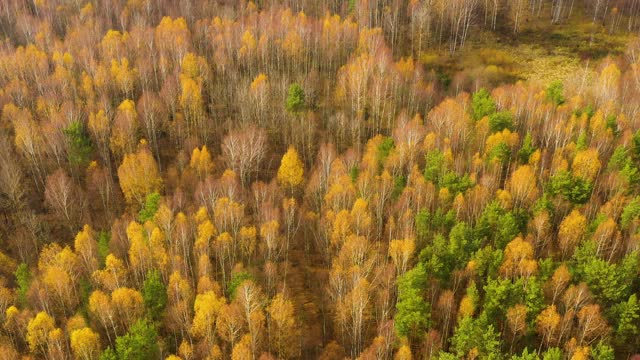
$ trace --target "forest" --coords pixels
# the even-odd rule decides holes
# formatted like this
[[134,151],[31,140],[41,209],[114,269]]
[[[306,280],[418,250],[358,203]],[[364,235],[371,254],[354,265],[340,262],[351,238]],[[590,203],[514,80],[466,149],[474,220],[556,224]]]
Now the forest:
[[638,0],[0,0],[0,360],[151,360],[390,359],[601,360],[640,359],[640,9]]

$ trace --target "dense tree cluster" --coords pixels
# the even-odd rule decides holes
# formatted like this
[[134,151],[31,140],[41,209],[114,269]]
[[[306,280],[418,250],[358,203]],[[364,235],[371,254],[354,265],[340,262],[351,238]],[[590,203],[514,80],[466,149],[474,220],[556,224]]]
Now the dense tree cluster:
[[[90,359],[419,359],[614,359],[640,352],[640,73],[640,43],[628,34],[640,30],[640,0],[490,0],[442,0],[130,1],[0,0],[0,307],[0,358]],[[592,36],[603,33],[629,40],[626,53],[585,60],[583,70],[547,84],[523,81],[496,81],[486,73],[433,66],[429,48],[454,58],[480,31],[518,37],[537,19],[557,26],[578,20]]]

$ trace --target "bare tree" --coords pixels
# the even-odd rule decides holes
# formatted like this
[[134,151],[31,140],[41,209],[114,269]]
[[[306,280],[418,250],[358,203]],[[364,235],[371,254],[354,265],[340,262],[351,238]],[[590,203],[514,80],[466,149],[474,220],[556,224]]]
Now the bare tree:
[[24,205],[24,198],[26,190],[24,186],[24,175],[22,170],[17,162],[13,153],[12,148],[6,137],[0,135],[0,208],[19,209]]
[[267,139],[264,130],[251,126],[230,131],[228,135],[223,139],[222,146],[222,150],[225,162],[239,177],[243,186],[248,186],[252,175],[257,171],[261,161],[264,157],[266,150]]
[[84,214],[85,206],[86,205],[80,191],[63,169],[60,168],[47,177],[45,188],[45,202],[63,222],[68,229],[73,232],[80,222]]

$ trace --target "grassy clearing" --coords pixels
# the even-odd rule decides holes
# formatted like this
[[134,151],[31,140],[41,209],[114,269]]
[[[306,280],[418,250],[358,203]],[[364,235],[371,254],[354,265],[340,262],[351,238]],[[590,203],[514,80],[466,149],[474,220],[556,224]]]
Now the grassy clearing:
[[481,78],[492,85],[514,82],[518,80],[524,80],[545,85],[554,80],[564,80],[587,67],[594,69],[605,56],[616,56],[623,55],[632,36],[625,33],[609,34],[603,25],[592,23],[588,16],[584,16],[578,11],[567,24],[553,25],[544,17],[528,19],[523,28],[517,35],[513,34],[511,27],[507,26],[494,32],[488,31],[479,32],[469,40],[463,49],[452,56],[444,49],[422,53],[421,60],[427,68],[435,69],[444,78],[452,78],[461,72],[473,79]]

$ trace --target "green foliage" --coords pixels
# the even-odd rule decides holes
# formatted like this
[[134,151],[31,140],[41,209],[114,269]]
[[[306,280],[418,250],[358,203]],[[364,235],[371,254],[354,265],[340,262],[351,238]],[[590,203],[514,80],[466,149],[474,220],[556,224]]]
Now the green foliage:
[[625,163],[623,168],[621,169],[620,173],[623,178],[630,187],[629,192],[633,192],[636,187],[640,184],[640,171],[638,167],[629,159]]
[[527,317],[529,321],[534,321],[536,317],[545,307],[545,301],[543,291],[543,284],[537,277],[533,276],[527,280],[524,295],[524,303],[527,308]]
[[401,336],[410,336],[418,338],[427,329],[429,322],[429,315],[428,306],[423,297],[427,282],[427,275],[422,263],[418,265],[401,276],[398,280],[398,299],[396,305],[396,313],[394,318],[394,322],[397,333]]
[[513,355],[510,360],[539,360],[540,358],[536,352],[532,350],[531,353],[528,348],[525,348],[520,355]]
[[520,293],[521,287],[520,289],[508,279],[493,279],[489,278],[483,289],[485,293],[483,307],[483,315],[485,315],[487,319],[491,319],[493,321],[504,320],[507,308],[515,304],[521,294]]
[[151,318],[157,320],[160,318],[167,304],[167,292],[164,284],[158,271],[154,269],[149,271],[143,284],[142,293],[145,306]]
[[479,296],[477,287],[475,281],[471,280],[470,280],[469,284],[466,289],[465,294],[474,305],[474,307],[477,307],[479,303],[480,298]]
[[521,232],[521,228],[523,221],[519,221],[518,216],[511,212],[508,212],[501,207],[497,200],[492,202],[486,207],[478,220],[474,229],[474,237],[482,241],[490,241],[497,249],[502,249]]
[[351,179],[352,183],[356,184],[360,171],[359,167],[355,166],[353,166],[349,171],[349,175]]
[[597,256],[595,244],[591,241],[586,241],[575,250],[572,260],[572,273],[577,280],[585,282],[598,300],[604,303],[611,304],[615,304],[620,302],[629,297],[633,288],[633,283],[637,276],[637,269],[640,260],[635,252],[627,255],[618,263],[611,263],[602,259]]
[[487,359],[497,359],[501,357],[500,349],[501,345],[500,338],[500,333],[496,331],[493,325],[488,323],[485,317],[481,317],[477,319],[469,317],[465,317],[461,319],[452,336],[451,341],[452,349],[459,359],[464,358],[467,353],[472,349],[476,348],[479,352],[480,358]]
[[427,208],[421,208],[418,212],[415,217],[415,222],[416,232],[419,240],[426,240],[429,233],[431,226],[431,215]]
[[434,237],[432,243],[428,245],[420,252],[419,257],[420,261],[424,264],[427,271],[444,283],[448,282],[453,271],[464,267],[471,256],[478,248],[479,242],[474,239],[472,230],[465,222],[458,222],[451,230],[448,239],[439,234]]
[[553,347],[548,349],[547,350],[543,355],[543,360],[561,360],[563,359],[563,355],[561,350],[557,347]]
[[553,203],[550,198],[551,198],[550,194],[548,192],[544,192],[541,197],[538,198],[532,208],[532,212],[533,214],[537,214],[542,211],[546,211],[550,214],[553,214],[554,210],[554,206]]
[[558,266],[551,257],[543,258],[538,260],[539,269],[538,276],[539,280],[543,283],[547,281],[551,277]]
[[93,287],[89,279],[82,277],[79,282],[80,296],[80,311],[87,320],[89,317],[88,305],[89,303],[89,298],[93,290]]
[[583,115],[581,114],[586,114],[589,120],[595,113],[595,111],[591,105],[587,105],[582,109],[577,109],[574,111],[574,115],[578,116],[578,117]]
[[16,282],[18,286],[17,291],[18,303],[23,307],[27,305],[26,295],[28,291],[33,277],[29,268],[26,263],[21,263],[17,268],[15,272]]
[[382,169],[384,162],[390,154],[393,149],[394,149],[395,145],[393,138],[389,137],[385,137],[382,142],[378,145],[376,156],[378,163],[379,169]]
[[636,294],[632,294],[627,301],[621,303],[614,306],[612,310],[616,315],[615,338],[617,344],[623,346],[632,342],[638,342],[638,336],[640,335],[640,331],[638,327],[640,316],[640,305],[638,302]]
[[402,175],[400,176],[396,176],[393,178],[394,182],[394,186],[392,194],[392,196],[395,200],[399,197],[406,186],[407,181],[406,176]]
[[601,341],[594,347],[593,347],[591,355],[593,359],[602,360],[614,360],[615,356],[613,348],[607,344]]
[[489,115],[489,127],[492,132],[499,132],[505,129],[514,130],[513,115],[508,111],[502,111]]
[[637,196],[631,200],[625,207],[622,212],[620,220],[621,225],[624,229],[628,228],[632,221],[640,216],[640,196]]
[[518,152],[518,157],[521,163],[523,164],[527,164],[531,155],[536,151],[536,147],[534,146],[533,145],[533,141],[532,137],[530,133],[527,133],[524,138],[522,146]]
[[565,99],[563,93],[564,90],[562,82],[558,80],[551,82],[546,91],[546,99],[552,102],[556,105],[560,105],[564,103]]
[[640,172],[632,155],[628,149],[623,146],[617,146],[608,163],[607,168],[610,171],[619,171],[620,174],[630,188],[626,190],[634,191],[632,190],[640,184]]
[[575,204],[584,204],[590,199],[593,188],[593,184],[587,180],[583,178],[579,177],[573,177],[573,184],[568,193],[565,197],[570,201]]
[[435,184],[439,183],[441,177],[445,170],[445,159],[444,154],[438,150],[434,150],[427,153],[425,157],[426,163],[425,167],[424,174],[425,179]]
[[576,142],[576,150],[578,150],[578,151],[587,149],[588,143],[587,135],[586,132],[581,132]]
[[158,343],[158,335],[153,323],[145,319],[135,321],[126,334],[117,338],[115,347],[117,359],[122,360],[128,359],[145,360],[154,360],[160,358],[160,351]]
[[443,232],[447,232],[455,225],[456,221],[456,215],[452,208],[450,211],[445,212],[439,207],[434,214],[431,225],[433,229],[438,229]]
[[357,4],[357,0],[348,0],[348,12],[351,13],[355,11]]
[[436,74],[436,78],[438,82],[442,87],[444,89],[448,89],[451,84],[453,80],[451,74],[441,67],[437,67],[435,70]]
[[475,121],[479,120],[496,112],[496,105],[490,94],[486,89],[482,88],[473,94],[472,99],[472,116]]
[[631,154],[635,161],[640,161],[640,129],[633,134],[631,144],[632,144],[631,148],[632,154]]
[[110,347],[107,347],[101,354],[99,360],[118,360],[118,357],[114,349]]
[[286,110],[291,113],[296,114],[301,112],[305,109],[306,105],[305,100],[305,94],[303,88],[298,83],[294,83],[289,87],[288,94],[286,101]]
[[600,224],[607,220],[607,215],[603,214],[598,214],[588,225],[586,231],[587,233],[592,234],[593,234]]
[[101,231],[98,236],[98,240],[97,242],[99,262],[101,268],[104,267],[106,258],[110,252],[110,234],[105,231]]
[[440,352],[439,354],[438,352],[437,360],[458,360],[459,358],[454,354],[446,352]]
[[254,281],[253,276],[249,273],[245,271],[241,271],[233,274],[227,286],[227,293],[228,297],[232,300],[235,298],[235,294],[237,289],[244,281],[249,280]]
[[84,166],[88,163],[92,149],[91,141],[84,128],[83,124],[79,121],[74,121],[66,128],[62,130],[65,135],[68,143],[68,159],[71,165]]
[[628,157],[628,149],[623,146],[617,146],[610,158],[607,166],[609,170],[621,170],[624,166],[627,161]]
[[498,274],[499,267],[502,263],[504,255],[502,250],[498,249],[495,249],[491,246],[485,246],[473,255],[473,259],[476,264],[476,272],[484,278],[495,278]]
[[437,208],[435,212],[431,213],[426,209],[421,209],[416,216],[416,229],[419,239],[423,240],[427,240],[427,236],[433,232],[447,233],[457,222],[455,211],[451,210],[444,212],[441,208]]
[[588,181],[580,177],[575,177],[567,171],[559,171],[556,175],[552,176],[549,183],[550,187],[550,193],[553,195],[562,195],[567,200],[575,204],[583,204],[587,202],[591,196],[593,185]]
[[161,195],[156,192],[152,192],[154,193],[147,194],[142,208],[139,212],[138,217],[140,222],[144,224],[147,221],[152,220],[156,213],[160,205]]
[[495,235],[494,243],[497,249],[504,249],[508,243],[514,239],[520,232],[520,228],[518,222],[518,220],[514,214],[509,212],[503,216],[498,219],[497,227],[497,231]]
[[489,151],[488,158],[489,161],[496,161],[500,164],[505,165],[510,161],[511,155],[511,151],[507,144],[501,142],[495,146]]
[[616,116],[612,114],[611,114],[606,117],[606,128],[610,130],[614,134],[612,135],[618,136],[620,132],[619,126],[618,125]]
[[447,188],[453,196],[459,193],[463,193],[467,190],[475,185],[467,173],[461,176],[452,171],[448,171],[450,172],[446,172],[439,183],[439,188]]

